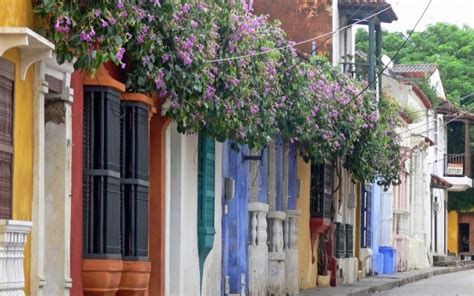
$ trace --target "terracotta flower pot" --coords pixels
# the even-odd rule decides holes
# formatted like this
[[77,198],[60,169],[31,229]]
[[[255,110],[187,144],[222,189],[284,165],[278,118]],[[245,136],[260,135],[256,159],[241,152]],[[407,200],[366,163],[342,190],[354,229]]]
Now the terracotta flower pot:
[[114,296],[118,292],[123,266],[122,260],[82,259],[82,270],[84,290],[84,296]]
[[142,296],[146,295],[148,288],[150,278],[151,266],[151,262],[135,261],[123,261],[123,270],[119,288],[118,296]]

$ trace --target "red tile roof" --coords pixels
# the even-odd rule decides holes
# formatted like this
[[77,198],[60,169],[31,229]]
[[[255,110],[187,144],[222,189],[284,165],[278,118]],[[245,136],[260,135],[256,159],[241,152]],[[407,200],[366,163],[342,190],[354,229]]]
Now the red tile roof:
[[422,78],[422,79],[426,78],[435,72],[438,68],[437,64],[397,64],[392,67],[391,70],[394,73],[399,74],[406,77],[413,78]]
[[434,174],[431,174],[431,186],[433,186],[435,188],[447,189],[453,186],[452,184],[445,179]]
[[414,84],[412,87],[413,90],[418,97],[419,97],[426,109],[430,109],[432,108],[432,104],[430,100],[418,85]]

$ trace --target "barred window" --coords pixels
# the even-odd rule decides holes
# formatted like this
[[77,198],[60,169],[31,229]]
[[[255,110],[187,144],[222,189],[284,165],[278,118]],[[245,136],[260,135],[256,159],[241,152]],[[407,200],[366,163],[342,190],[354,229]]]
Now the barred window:
[[85,255],[89,257],[116,258],[122,257],[133,260],[148,256],[148,178],[149,170],[148,165],[149,155],[148,132],[148,106],[141,103],[127,102],[121,102],[119,91],[106,87],[85,87],[84,116],[84,235]]
[[11,63],[4,59],[0,58],[0,219],[7,219],[11,218],[12,208],[12,193],[13,189],[12,185],[13,181],[13,134],[14,112],[14,72],[15,68],[13,63]]
[[333,169],[331,163],[325,163],[327,164],[312,165],[311,170],[311,180],[310,203],[310,213],[311,217],[331,218],[331,207],[332,185],[332,173]]

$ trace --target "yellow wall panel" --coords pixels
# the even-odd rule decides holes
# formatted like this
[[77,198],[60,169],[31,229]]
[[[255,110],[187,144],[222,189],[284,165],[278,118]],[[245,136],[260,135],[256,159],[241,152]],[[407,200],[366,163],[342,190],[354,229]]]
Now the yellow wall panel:
[[[16,75],[14,99],[15,112],[14,113],[14,156],[13,189],[13,205],[12,218],[15,220],[31,221],[33,186],[33,102],[33,78],[34,66],[30,67],[25,81],[21,81],[19,75],[19,62],[20,58],[18,49],[13,49],[4,54],[4,58],[16,64]],[[28,238],[28,243],[25,249],[25,281],[26,285],[25,290],[26,295],[29,295],[29,272],[31,264],[31,251],[30,247],[31,239],[31,234]]]
[[458,213],[455,211],[450,211],[448,217],[448,251],[452,253],[458,253],[459,240],[458,227]]
[[0,26],[19,26],[28,27],[32,28],[34,23],[34,18],[32,8],[32,0],[0,0]]
[[[14,137],[14,162],[13,185],[13,208],[12,215],[13,219],[31,221],[32,208],[33,180],[33,155],[34,151],[33,142],[33,114],[34,66],[30,67],[25,81],[20,81],[19,72],[20,57],[18,49],[11,49],[5,53],[3,57],[16,64],[16,72],[15,91],[14,98],[15,102]],[[35,20],[31,0],[0,0],[0,27],[13,26],[34,28]],[[29,272],[31,267],[31,234],[28,238],[28,243],[25,249],[25,294],[30,296],[30,276]]]
[[311,250],[311,242],[309,222],[310,222],[310,215],[309,211],[310,207],[310,186],[311,168],[310,164],[303,161],[301,157],[298,157],[298,177],[302,182],[300,190],[300,195],[298,199],[297,206],[301,212],[298,224],[299,224],[298,235],[299,260],[300,272],[300,289],[306,289],[316,287],[317,275],[317,261],[313,265],[312,260],[313,253],[317,260],[317,240],[315,244],[314,253]]

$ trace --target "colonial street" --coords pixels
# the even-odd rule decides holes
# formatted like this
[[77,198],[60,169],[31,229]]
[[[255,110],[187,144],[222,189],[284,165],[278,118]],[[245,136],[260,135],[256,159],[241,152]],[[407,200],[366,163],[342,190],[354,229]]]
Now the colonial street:
[[396,288],[381,293],[371,294],[374,295],[441,295],[445,296],[454,295],[474,295],[474,269],[437,276]]

